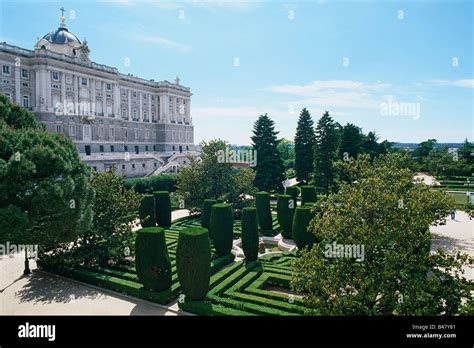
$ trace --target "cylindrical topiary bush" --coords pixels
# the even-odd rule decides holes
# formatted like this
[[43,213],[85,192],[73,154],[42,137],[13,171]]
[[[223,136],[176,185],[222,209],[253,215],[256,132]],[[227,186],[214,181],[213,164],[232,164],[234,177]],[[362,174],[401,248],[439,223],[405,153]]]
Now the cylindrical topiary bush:
[[171,265],[166,244],[164,228],[154,227],[141,228],[137,233],[135,244],[135,265],[137,274],[140,281],[146,288],[156,291],[161,291],[167,289],[172,285]]
[[169,192],[165,191],[154,191],[155,205],[155,216],[157,224],[162,227],[167,227],[171,226],[171,201]]
[[212,207],[210,225],[212,240],[218,256],[224,256],[229,254],[232,248],[233,238],[233,227],[234,219],[231,204],[223,203],[218,204],[214,204]]
[[268,192],[257,192],[255,196],[256,200],[256,206],[259,226],[263,232],[270,231],[272,230],[272,217],[270,203],[270,196]]
[[301,205],[304,205],[305,203],[312,202],[316,202],[317,195],[316,192],[316,187],[312,185],[303,185],[305,186],[301,186]]
[[144,194],[138,211],[141,225],[143,227],[151,227],[156,225],[155,212],[155,207],[154,196],[149,194]]
[[217,203],[216,200],[212,199],[205,199],[203,205],[201,213],[201,226],[205,228],[209,229],[210,221],[212,206],[213,205]]
[[204,228],[196,227],[180,230],[176,252],[176,263],[178,278],[182,291],[185,295],[185,299],[198,300],[203,300],[208,292],[211,272],[211,249],[208,230]]
[[283,238],[292,238],[292,226],[294,211],[293,201],[292,196],[284,194],[279,194],[277,200],[277,218],[282,231]]
[[242,248],[244,252],[247,261],[253,261],[257,260],[258,256],[259,241],[258,224],[257,211],[255,207],[244,207],[242,210],[242,231],[241,235],[242,241]]
[[293,239],[298,249],[302,249],[305,247],[311,248],[315,240],[314,236],[311,232],[307,231],[309,224],[313,217],[310,207],[297,207],[293,218],[293,222],[292,229]]
[[294,202],[294,206],[293,210],[296,208],[297,204],[297,199],[299,194],[299,190],[297,186],[289,186],[291,187],[286,187],[285,192],[285,194],[290,195],[292,198]]

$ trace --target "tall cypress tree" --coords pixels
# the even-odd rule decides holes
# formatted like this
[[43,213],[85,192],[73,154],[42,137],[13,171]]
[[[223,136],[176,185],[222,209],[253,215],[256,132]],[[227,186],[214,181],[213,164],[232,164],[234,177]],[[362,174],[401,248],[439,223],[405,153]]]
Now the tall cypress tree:
[[306,108],[303,108],[301,112],[298,120],[295,138],[295,167],[296,177],[299,182],[307,183],[308,182],[313,169],[313,160],[315,140],[315,135],[313,127],[314,124],[310,114]]
[[339,150],[339,160],[344,160],[344,153],[347,153],[348,156],[355,159],[358,154],[362,152],[362,147],[364,140],[364,135],[359,127],[351,123],[347,123],[346,125],[342,127],[340,143]]
[[322,188],[323,191],[327,196],[333,188],[335,183],[335,175],[333,165],[333,161],[335,158],[337,152],[339,140],[336,124],[327,111],[326,111],[318,122],[316,129],[316,141],[314,155],[314,173],[313,178],[316,185]]
[[254,125],[253,132],[254,135],[251,138],[254,148],[257,152],[256,174],[254,183],[257,188],[262,191],[276,191],[281,192],[283,188],[282,183],[285,178],[283,162],[280,152],[278,150],[278,143],[277,134],[280,133],[274,130],[274,122],[266,115],[260,115]]

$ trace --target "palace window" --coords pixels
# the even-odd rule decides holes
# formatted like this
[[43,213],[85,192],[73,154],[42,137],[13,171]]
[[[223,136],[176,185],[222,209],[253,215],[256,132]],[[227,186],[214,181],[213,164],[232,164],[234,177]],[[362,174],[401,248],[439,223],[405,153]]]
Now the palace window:
[[53,71],[51,72],[52,80],[55,81],[59,81],[59,72],[55,71]]
[[110,129],[110,137],[113,138],[115,137],[115,130],[112,126]]
[[143,99],[146,100],[147,100],[147,94],[143,94]]
[[56,133],[61,133],[62,129],[62,126],[59,124],[57,124],[56,127]]
[[104,128],[103,126],[99,126],[99,137],[104,137]]
[[22,87],[29,87],[29,83],[27,82],[22,82]]
[[114,152],[114,147],[112,144],[110,147],[110,152]]
[[22,100],[23,100],[23,107],[28,108],[29,108],[29,96],[25,95]]
[[136,128],[134,131],[134,138],[137,139],[138,139],[138,131]]
[[9,76],[11,75],[10,66],[6,65],[3,65],[3,69],[2,70],[3,74]]
[[81,78],[81,83],[83,86],[87,86],[87,78]]
[[70,125],[69,130],[69,136],[74,137],[76,134],[76,126],[74,125]]
[[148,120],[148,115],[147,111],[144,111],[143,116],[144,116],[144,120]]
[[109,83],[107,83],[106,86],[107,91],[111,91],[112,89],[112,85]]
[[99,150],[99,152],[103,153],[104,151],[104,146],[102,145],[100,145]]
[[135,108],[133,111],[133,119],[136,120],[138,119],[137,115],[137,111]]
[[127,94],[127,93],[126,89],[122,89],[121,91],[123,92],[121,92],[122,96],[126,96]]
[[127,118],[127,110],[126,109],[122,109],[122,116],[123,118]]
[[133,97],[136,98],[137,96],[137,92],[135,91],[133,91]]
[[29,78],[29,71],[26,69],[22,69],[21,72],[21,77],[27,79]]
[[11,103],[12,100],[11,95],[12,94],[7,92],[5,93],[4,94]]

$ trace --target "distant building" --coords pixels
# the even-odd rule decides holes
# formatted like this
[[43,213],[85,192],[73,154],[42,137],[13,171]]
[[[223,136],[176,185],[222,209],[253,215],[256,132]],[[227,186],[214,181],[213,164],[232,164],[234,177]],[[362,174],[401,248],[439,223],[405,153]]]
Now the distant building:
[[10,100],[31,110],[49,131],[65,134],[76,144],[81,159],[97,171],[115,169],[117,174],[125,174],[131,177],[157,174],[161,172],[178,171],[180,166],[187,164],[187,155],[196,155],[194,143],[194,129],[191,116],[191,95],[190,88],[182,86],[177,76],[175,82],[147,80],[121,73],[115,68],[93,62],[89,58],[90,50],[86,40],[81,41],[67,29],[63,17],[57,30],[47,34],[37,42],[33,51],[0,42],[0,93],[6,95]]

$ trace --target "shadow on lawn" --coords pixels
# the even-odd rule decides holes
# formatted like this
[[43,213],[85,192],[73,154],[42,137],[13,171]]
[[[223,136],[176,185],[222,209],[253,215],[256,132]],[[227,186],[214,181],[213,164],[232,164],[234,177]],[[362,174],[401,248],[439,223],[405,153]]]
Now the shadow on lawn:
[[28,282],[19,290],[14,295],[22,302],[27,302],[50,303],[57,302],[68,303],[80,298],[98,298],[105,295],[96,290],[89,288],[71,281],[61,278],[52,276],[39,272],[34,272],[27,278],[29,278]]

